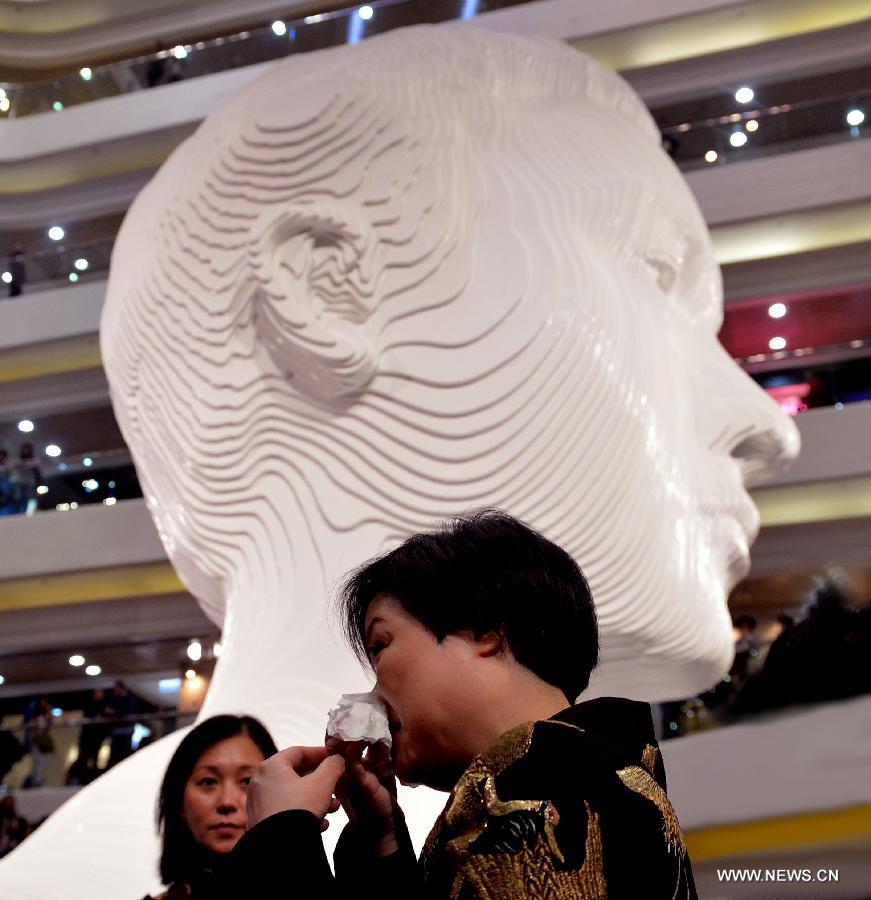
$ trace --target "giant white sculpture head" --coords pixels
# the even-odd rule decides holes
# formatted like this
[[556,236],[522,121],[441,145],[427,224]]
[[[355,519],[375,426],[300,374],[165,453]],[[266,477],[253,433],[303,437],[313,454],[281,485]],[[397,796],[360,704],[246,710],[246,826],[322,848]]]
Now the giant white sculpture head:
[[[785,463],[798,449],[795,428],[723,351],[716,338],[722,311],[720,279],[701,214],[639,100],[618,77],[568,47],[456,27],[394,32],[363,44],[287,60],[229,100],[171,158],[132,206],[116,246],[102,327],[102,345],[116,410],[169,556],[187,585],[218,621],[226,614],[233,672],[244,698],[271,678],[284,701],[295,677],[322,681],[338,661],[310,654],[312,632],[322,627],[326,594],[341,572],[412,532],[473,505],[501,506],[543,530],[575,555],[590,579],[601,621],[603,653],[597,689],[651,699],[677,698],[709,686],[728,668],[732,647],[725,593],[745,571],[758,517],[741,481]],[[237,632],[246,660],[232,660]],[[255,644],[242,637],[257,622]]]
[[244,710],[263,716],[281,742],[318,739],[335,695],[361,683],[356,665],[326,624],[329,590],[345,571],[435,521],[477,505],[504,507],[573,552],[589,579],[601,619],[602,663],[591,690],[651,699],[679,698],[710,686],[727,669],[733,652],[726,592],[746,571],[758,516],[742,484],[784,466],[798,451],[797,431],[775,405],[730,359],[716,340],[722,313],[721,285],[705,224],[683,179],[659,146],[659,135],[639,99],[619,77],[566,46],[449,27],[412,29],[281,62],[225,103],[176,151],[132,206],[116,245],[102,326],[102,348],[115,408],[168,554],[189,589],[224,628],[224,648],[203,713]]

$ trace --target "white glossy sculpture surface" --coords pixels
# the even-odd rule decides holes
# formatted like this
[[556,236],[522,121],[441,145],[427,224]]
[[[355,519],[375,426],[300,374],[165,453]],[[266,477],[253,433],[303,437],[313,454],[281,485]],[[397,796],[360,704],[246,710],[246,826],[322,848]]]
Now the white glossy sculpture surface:
[[[176,151],[131,207],[116,245],[102,326],[102,348],[115,408],[167,552],[185,584],[223,630],[223,652],[201,715],[244,711],[262,717],[281,744],[322,741],[327,712],[340,694],[368,685],[328,615],[330,593],[347,570],[450,515],[481,505],[503,508],[540,529],[574,555],[589,578],[600,617],[603,662],[590,691],[664,700],[690,695],[719,680],[733,652],[726,592],[745,572],[759,517],[742,484],[786,465],[799,449],[796,428],[726,354],[716,339],[722,313],[721,283],[702,216],[639,99],[620,78],[567,46],[458,27],[410,29],[281,62],[226,102]],[[5,900],[139,897],[154,884],[153,797],[177,736],[137,754],[84,791],[0,866],[0,894]],[[418,839],[444,798],[421,790],[404,798]]]

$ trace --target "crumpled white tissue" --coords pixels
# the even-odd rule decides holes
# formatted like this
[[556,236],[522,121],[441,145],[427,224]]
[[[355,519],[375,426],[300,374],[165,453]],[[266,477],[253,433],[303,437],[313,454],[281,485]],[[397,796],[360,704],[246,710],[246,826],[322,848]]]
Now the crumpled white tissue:
[[330,710],[327,726],[327,735],[346,741],[365,741],[371,744],[382,741],[389,747],[393,746],[389,726],[387,709],[375,692],[364,693],[342,695],[336,707]]

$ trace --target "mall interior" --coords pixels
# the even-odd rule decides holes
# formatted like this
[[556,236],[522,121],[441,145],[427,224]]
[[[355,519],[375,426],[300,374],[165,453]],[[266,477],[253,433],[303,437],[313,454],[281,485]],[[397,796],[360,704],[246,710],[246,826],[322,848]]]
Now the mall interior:
[[[170,564],[113,409],[98,336],[114,242],[132,201],[168,158],[224,100],[284,58],[354,43],[409,25],[460,21],[499,33],[554,38],[617,71],[641,97],[661,134],[662,147],[685,178],[707,223],[722,276],[725,308],[719,338],[728,355],[792,418],[801,435],[802,452],[790,469],[750,491],[762,521],[748,573],[728,596],[736,652],[730,671],[705,691],[656,702],[653,716],[701,898],[871,898],[871,266],[871,4],[865,0],[611,0],[381,0],[357,6],[333,0],[0,0],[0,752],[0,857],[14,858],[54,812],[120,763],[195,720],[222,654],[222,632]],[[724,885],[718,871],[745,867],[836,873],[810,884]]]

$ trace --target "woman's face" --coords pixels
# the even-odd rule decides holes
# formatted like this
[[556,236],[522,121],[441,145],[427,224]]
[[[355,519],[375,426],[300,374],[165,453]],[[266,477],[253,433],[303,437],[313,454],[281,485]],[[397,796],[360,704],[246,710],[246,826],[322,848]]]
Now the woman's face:
[[256,766],[264,760],[264,755],[247,734],[240,734],[216,743],[200,756],[185,786],[182,807],[182,816],[198,845],[213,852],[229,853],[247,828],[246,805],[247,788]]

